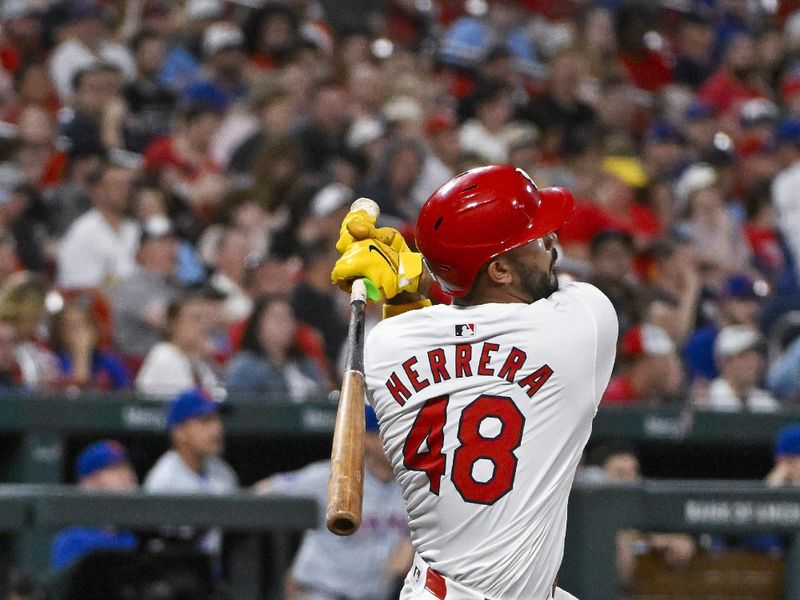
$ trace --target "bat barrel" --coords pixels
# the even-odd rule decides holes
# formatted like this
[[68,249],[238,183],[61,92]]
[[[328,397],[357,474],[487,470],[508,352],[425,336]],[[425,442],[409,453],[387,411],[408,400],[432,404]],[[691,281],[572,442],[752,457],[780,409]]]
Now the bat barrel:
[[358,529],[361,521],[363,492],[365,419],[364,408],[365,391],[363,358],[366,291],[363,281],[355,280],[351,297],[351,314],[346,349],[346,369],[339,399],[331,457],[331,472],[328,488],[328,504],[326,514],[326,524],[329,530],[338,535],[350,535]]

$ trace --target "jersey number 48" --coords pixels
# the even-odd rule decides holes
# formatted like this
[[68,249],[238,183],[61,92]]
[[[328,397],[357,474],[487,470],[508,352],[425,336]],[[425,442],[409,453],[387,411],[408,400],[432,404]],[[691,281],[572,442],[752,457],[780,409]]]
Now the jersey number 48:
[[[517,462],[514,451],[520,446],[525,419],[518,407],[510,398],[503,396],[481,395],[462,410],[459,419],[457,436],[460,443],[453,455],[451,479],[455,488],[466,502],[489,505],[493,504],[513,488]],[[441,481],[446,469],[446,456],[442,453],[449,396],[443,395],[428,400],[420,410],[405,441],[403,449],[404,465],[407,469],[425,472],[429,480],[431,493],[439,494]],[[491,476],[484,480],[477,480],[474,473],[476,463],[482,459],[490,461],[493,466]],[[481,432],[482,426],[490,417],[499,421],[500,429],[496,435],[488,436]]]

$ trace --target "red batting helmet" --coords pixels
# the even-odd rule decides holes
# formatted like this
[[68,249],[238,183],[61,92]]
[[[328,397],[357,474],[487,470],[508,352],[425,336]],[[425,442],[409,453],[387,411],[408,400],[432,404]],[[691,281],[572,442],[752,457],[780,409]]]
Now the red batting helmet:
[[475,168],[457,176],[433,193],[420,211],[416,229],[416,241],[433,274],[444,290],[454,296],[462,296],[469,291],[480,268],[491,259],[507,251],[553,232],[569,218],[574,206],[573,196],[568,189],[554,187],[538,190],[529,176],[521,169],[506,165]]

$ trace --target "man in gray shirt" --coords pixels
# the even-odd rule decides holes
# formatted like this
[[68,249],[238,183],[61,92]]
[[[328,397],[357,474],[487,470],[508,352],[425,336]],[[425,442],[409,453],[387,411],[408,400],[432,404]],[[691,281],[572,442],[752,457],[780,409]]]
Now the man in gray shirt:
[[321,520],[317,528],[306,532],[286,582],[285,600],[381,600],[398,597],[400,583],[410,567],[413,553],[409,539],[408,519],[399,485],[395,481],[392,467],[385,455],[378,434],[378,423],[373,410],[368,407],[366,414],[365,472],[362,523],[358,531],[350,537],[339,537],[326,530],[324,519],[330,465],[328,461],[317,462],[297,471],[276,475],[256,484],[256,492],[316,497],[321,509]]
[[143,358],[153,346],[161,340],[166,327],[168,304],[178,296],[180,289],[173,277],[176,261],[177,245],[171,224],[165,216],[154,216],[143,223],[136,270],[126,279],[118,283],[113,289],[112,300],[114,315],[114,343],[120,353],[130,358]]
[[[177,396],[169,405],[167,423],[173,447],[160,457],[145,478],[144,487],[147,491],[163,493],[202,493],[223,494],[237,491],[238,479],[234,471],[220,456],[223,449],[223,427],[219,413],[221,405],[199,389],[190,389]],[[212,530],[202,535],[190,528],[182,528],[178,535],[184,539],[198,539],[199,546],[215,558],[220,558],[222,536],[220,530]]]

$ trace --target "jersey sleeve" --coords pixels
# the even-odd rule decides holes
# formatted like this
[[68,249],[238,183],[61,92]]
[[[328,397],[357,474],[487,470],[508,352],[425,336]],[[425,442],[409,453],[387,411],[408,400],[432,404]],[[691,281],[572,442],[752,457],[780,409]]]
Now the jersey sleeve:
[[617,314],[611,302],[604,293],[594,286],[587,283],[573,283],[568,286],[578,299],[581,306],[588,312],[595,334],[594,363],[595,391],[596,405],[599,403],[610,379],[616,356],[616,350],[619,326]]
[[327,462],[323,461],[314,463],[295,471],[276,474],[270,478],[270,493],[283,494],[294,496],[313,496],[324,505],[327,497],[327,490],[330,468]]

